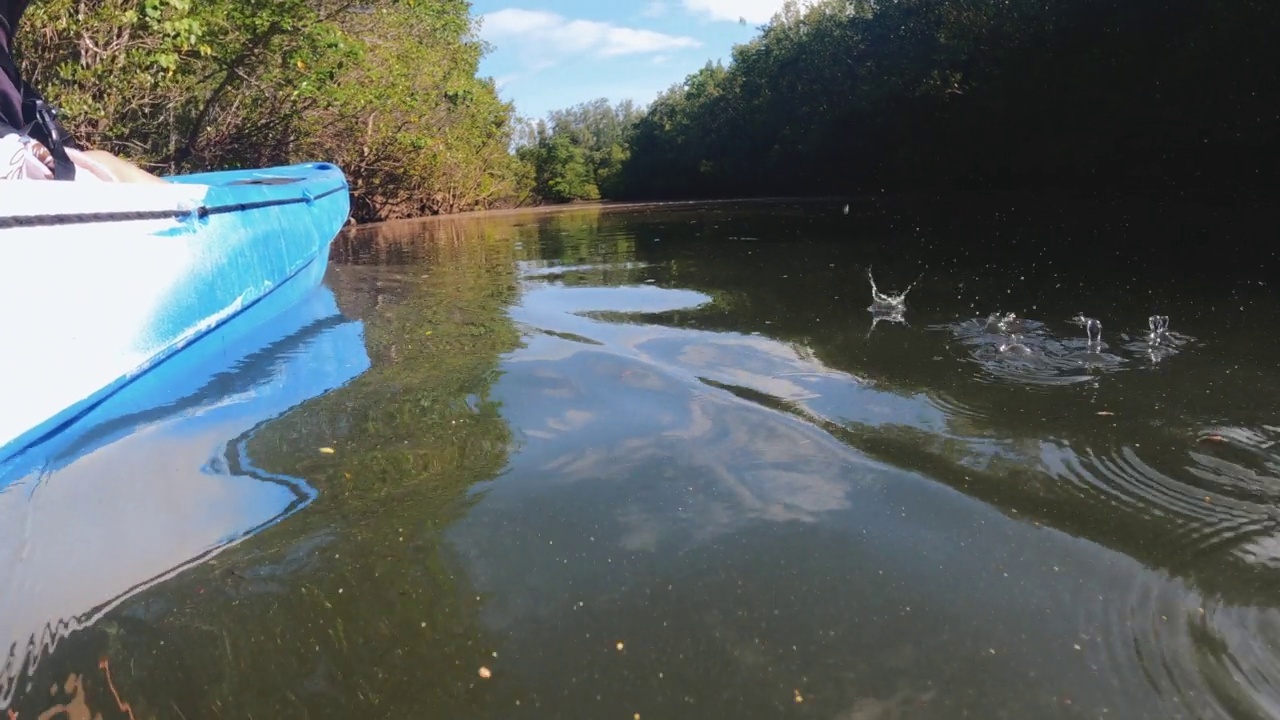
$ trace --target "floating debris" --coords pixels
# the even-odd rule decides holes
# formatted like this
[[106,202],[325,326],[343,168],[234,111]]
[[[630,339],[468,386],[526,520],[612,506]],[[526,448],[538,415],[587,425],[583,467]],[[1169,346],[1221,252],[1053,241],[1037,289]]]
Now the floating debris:
[[492,673],[489,668],[483,666],[478,669],[479,676],[483,679],[491,679]]

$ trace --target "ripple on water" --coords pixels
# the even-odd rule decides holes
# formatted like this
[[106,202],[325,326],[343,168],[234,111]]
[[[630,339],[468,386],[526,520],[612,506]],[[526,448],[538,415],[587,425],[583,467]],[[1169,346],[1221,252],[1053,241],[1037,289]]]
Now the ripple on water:
[[1207,428],[1199,433],[1196,444],[1190,454],[1193,463],[1187,469],[1210,489],[1240,500],[1252,500],[1273,505],[1280,502],[1280,428],[1264,425],[1256,429],[1247,427],[1219,426]]
[[554,279],[573,274],[590,274],[595,275],[613,272],[641,271],[652,267],[650,263],[635,261],[625,261],[610,263],[590,263],[568,264],[555,260],[531,260],[517,262],[517,269],[521,277],[529,279]]
[[1069,641],[1098,673],[1112,678],[1116,688],[1150,687],[1155,694],[1170,704],[1168,717],[1275,717],[1280,711],[1280,612],[1273,608],[1230,604],[1218,598],[1204,595],[1180,580],[1157,574],[1136,574],[1125,591],[1094,595],[1092,602],[1084,598],[1077,606],[1079,635]]
[[1185,348],[1196,341],[1196,337],[1166,330],[1158,333],[1154,332],[1146,334],[1132,335],[1125,333],[1121,334],[1122,347],[1136,360],[1144,361],[1134,364],[1140,368],[1145,367],[1150,368],[1183,352]]
[[[1069,483],[1078,492],[1124,508],[1135,516],[1157,520],[1163,537],[1157,539],[1170,551],[1181,552],[1183,564],[1219,563],[1230,558],[1257,566],[1280,567],[1280,517],[1274,500],[1280,492],[1280,482],[1275,471],[1278,458],[1270,448],[1232,459],[1218,453],[1231,452],[1225,439],[1210,441],[1212,449],[1205,449],[1203,441],[1187,451],[1185,456],[1174,453],[1158,458],[1165,469],[1159,469],[1128,445],[1110,449],[1076,451],[1067,444],[1042,443],[1041,459],[1049,475]],[[1223,438],[1211,433],[1204,437]]]

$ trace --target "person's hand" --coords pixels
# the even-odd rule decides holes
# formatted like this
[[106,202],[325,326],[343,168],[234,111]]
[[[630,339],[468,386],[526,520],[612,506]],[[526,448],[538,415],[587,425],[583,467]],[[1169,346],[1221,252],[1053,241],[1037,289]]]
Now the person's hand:
[[53,176],[54,162],[51,154],[42,144],[27,136],[11,131],[0,135],[0,179],[10,180],[33,179],[47,179]]

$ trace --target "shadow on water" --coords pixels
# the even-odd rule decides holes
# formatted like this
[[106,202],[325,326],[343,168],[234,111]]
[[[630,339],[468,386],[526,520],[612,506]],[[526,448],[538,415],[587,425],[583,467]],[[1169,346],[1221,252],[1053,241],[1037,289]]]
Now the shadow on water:
[[[360,325],[370,369],[335,389],[227,435],[263,478],[293,478],[310,504],[165,581],[107,593],[86,626],[45,656],[19,705],[24,718],[82,691],[114,718],[116,690],[140,717],[778,717],[784,714],[845,720],[976,717],[1265,717],[1280,714],[1280,548],[1277,341],[1257,331],[1280,319],[1280,309],[1261,264],[1234,266],[1211,279],[1138,247],[1179,227],[1161,212],[1058,208],[1048,216],[983,209],[824,206],[818,203],[722,204],[430,220],[361,229],[341,237],[329,279],[344,321]],[[1081,257],[1069,249],[1078,232],[1123,236],[1116,258]],[[887,321],[872,311],[868,269],[886,295],[919,281]],[[1150,342],[1149,316],[1169,316],[1169,332]],[[1102,321],[1097,343],[1074,321],[1079,314]],[[1220,219],[1193,230],[1249,233]],[[166,538],[196,537],[192,529],[154,528]],[[72,549],[94,545],[77,535],[59,540]],[[94,538],[129,537],[113,525]]]

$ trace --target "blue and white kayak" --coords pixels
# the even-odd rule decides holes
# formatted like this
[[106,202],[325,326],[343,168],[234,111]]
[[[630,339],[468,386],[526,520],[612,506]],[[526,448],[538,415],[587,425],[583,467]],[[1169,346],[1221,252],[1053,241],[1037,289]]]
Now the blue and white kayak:
[[285,286],[319,284],[327,267],[330,244],[349,216],[348,180],[338,167],[324,162],[255,170],[217,172],[168,177],[165,184],[11,181],[0,184],[0,462],[59,429],[160,362]]

